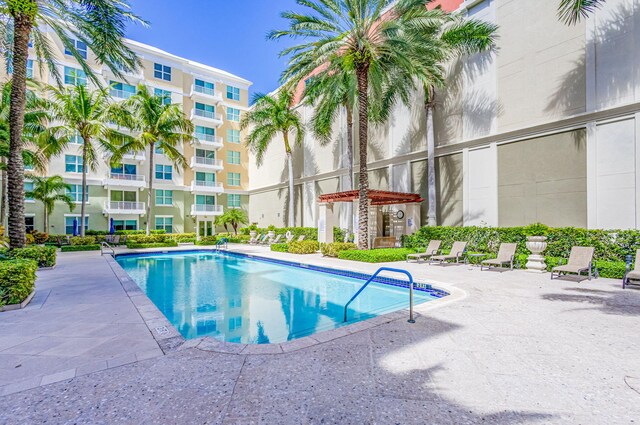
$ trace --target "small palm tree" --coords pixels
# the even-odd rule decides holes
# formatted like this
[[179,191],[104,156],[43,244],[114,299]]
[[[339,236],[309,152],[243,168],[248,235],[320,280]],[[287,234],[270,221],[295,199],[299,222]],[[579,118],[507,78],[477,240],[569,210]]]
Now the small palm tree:
[[137,135],[126,139],[111,159],[117,163],[126,152],[143,152],[148,150],[149,166],[149,172],[146,235],[150,234],[151,213],[154,201],[153,191],[154,161],[155,148],[161,149],[162,153],[179,169],[184,169],[187,165],[186,159],[180,151],[182,144],[196,140],[193,135],[194,125],[185,115],[181,107],[176,104],[166,104],[165,99],[161,97],[153,95],[143,83],[137,87],[137,93],[122,104],[119,113],[118,122],[133,131]]
[[285,86],[275,96],[260,94],[254,95],[254,107],[243,118],[241,122],[241,129],[251,128],[246,140],[246,144],[256,156],[257,165],[261,166],[266,152],[271,142],[281,133],[288,164],[289,188],[289,201],[288,226],[294,226],[294,181],[292,152],[290,137],[295,137],[293,141],[296,145],[301,145],[305,132],[300,113],[293,108],[293,92]]
[[10,126],[10,153],[7,166],[9,205],[9,236],[11,248],[23,247],[27,241],[24,223],[24,165],[22,156],[26,101],[27,60],[29,55],[29,45],[31,41],[38,60],[44,63],[60,85],[61,78],[57,61],[49,38],[44,29],[49,29],[57,35],[67,51],[72,54],[88,77],[98,85],[99,81],[86,61],[86,53],[78,50],[75,40],[91,47],[98,63],[107,65],[115,75],[124,78],[123,69],[136,69],[140,63],[134,52],[124,42],[124,34],[128,21],[143,22],[132,13],[126,0],[0,0],[1,13],[9,18],[0,21],[0,32],[8,35],[3,50],[12,66],[13,78],[9,118]]
[[558,15],[561,20],[567,24],[575,24],[595,12],[595,10],[602,6],[605,2],[605,0],[561,0],[558,10]]
[[[224,217],[224,222],[230,224],[234,230],[235,235],[237,236],[238,226],[242,224],[248,224],[248,217],[246,212],[242,209],[234,208],[230,208],[220,217]],[[226,228],[226,223],[224,227]]]
[[44,231],[48,233],[49,229],[49,217],[54,209],[56,200],[66,203],[71,211],[75,209],[74,199],[65,192],[71,189],[70,185],[66,184],[61,176],[56,175],[49,177],[43,177],[35,175],[31,175],[27,177],[34,182],[34,187],[32,191],[27,191],[25,194],[26,197],[42,202],[44,207]]
[[[71,139],[77,135],[82,139],[82,187],[80,230],[81,237],[85,235],[85,217],[87,181],[87,170],[95,171],[101,159],[101,154],[109,154],[117,151],[117,147],[123,144],[127,136],[107,125],[118,115],[119,106],[110,103],[106,89],[98,89],[91,92],[82,85],[63,88],[48,86],[47,91],[50,99],[47,105],[49,114],[55,125],[51,127],[43,134],[44,138],[58,140],[58,145],[60,149],[68,145]],[[55,155],[61,153],[57,151],[48,153]]]

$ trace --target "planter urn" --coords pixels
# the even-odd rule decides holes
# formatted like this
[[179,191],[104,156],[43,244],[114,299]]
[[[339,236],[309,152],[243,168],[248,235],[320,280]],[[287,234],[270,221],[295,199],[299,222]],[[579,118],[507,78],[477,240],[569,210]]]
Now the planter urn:
[[527,271],[537,273],[542,273],[546,272],[546,265],[544,256],[542,254],[547,247],[547,237],[543,236],[532,236],[527,238],[526,247],[531,253],[527,259],[526,267]]
[[254,230],[251,230],[249,233],[251,238],[254,239],[255,239],[255,238],[257,234],[258,233]]

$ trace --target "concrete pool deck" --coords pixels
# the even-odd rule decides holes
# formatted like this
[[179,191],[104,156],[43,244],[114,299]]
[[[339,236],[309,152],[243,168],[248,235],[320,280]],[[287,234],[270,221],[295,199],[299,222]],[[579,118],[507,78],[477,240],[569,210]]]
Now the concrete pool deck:
[[[302,423],[379,424],[548,423],[619,424],[639,422],[640,407],[640,289],[622,290],[619,281],[606,279],[578,282],[549,280],[549,274],[537,275],[524,272],[484,272],[464,265],[447,267],[396,263],[422,281],[433,282],[459,296],[422,310],[415,324],[407,324],[405,316],[282,355],[209,352],[206,345],[162,351],[106,260],[95,253],[60,254],[57,269],[41,272],[35,300],[24,311],[0,313],[0,397],[0,423],[144,423],[297,424]],[[368,272],[374,271],[379,265],[269,252],[265,247],[234,246],[238,250],[295,261]],[[91,373],[78,364],[86,359],[104,366]],[[71,339],[52,348],[47,343],[58,335]],[[87,350],[72,338],[92,346]],[[60,361],[61,352],[70,354]]]

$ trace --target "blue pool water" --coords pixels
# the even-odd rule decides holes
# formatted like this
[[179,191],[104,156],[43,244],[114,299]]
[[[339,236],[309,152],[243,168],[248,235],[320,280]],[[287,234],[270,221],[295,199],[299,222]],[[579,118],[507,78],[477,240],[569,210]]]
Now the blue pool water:
[[[279,343],[335,328],[343,325],[344,305],[363,284],[363,280],[286,265],[263,261],[237,255],[200,252],[133,256],[118,256],[116,260],[186,339],[209,336],[228,342],[247,343]],[[372,282],[349,307],[348,316],[350,323],[408,307],[408,289],[384,283]],[[418,304],[437,298],[429,292],[414,291],[414,303]]]

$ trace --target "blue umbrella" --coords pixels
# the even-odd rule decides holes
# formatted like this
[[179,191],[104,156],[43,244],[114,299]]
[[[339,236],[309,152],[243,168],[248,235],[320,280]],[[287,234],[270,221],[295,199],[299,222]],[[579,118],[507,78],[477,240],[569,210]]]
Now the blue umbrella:
[[110,235],[113,235],[115,232],[114,219],[112,218],[110,218],[110,226],[109,231]]
[[78,234],[78,222],[77,218],[74,218],[73,223],[73,236],[77,236]]

